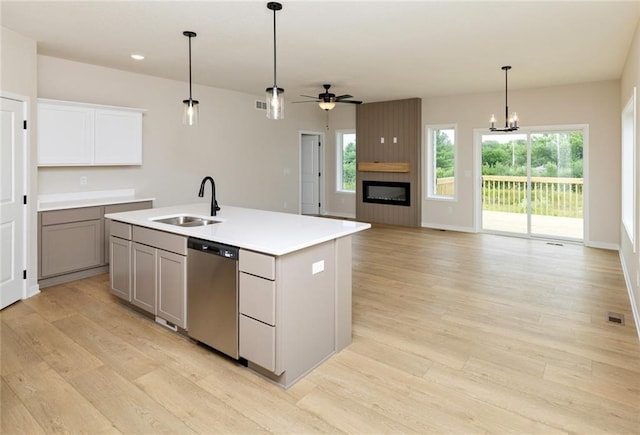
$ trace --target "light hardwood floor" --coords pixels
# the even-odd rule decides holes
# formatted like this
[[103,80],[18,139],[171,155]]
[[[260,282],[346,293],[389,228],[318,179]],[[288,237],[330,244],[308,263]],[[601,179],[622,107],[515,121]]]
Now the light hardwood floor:
[[[354,237],[353,322],[353,345],[331,358],[287,391],[273,385],[242,367],[166,329],[119,302],[108,293],[108,274],[46,289],[33,298],[16,303],[1,312],[1,420],[3,433],[297,433],[640,433],[640,349],[617,253],[574,245],[554,246],[543,242],[503,237],[377,225]],[[607,311],[625,314],[625,326],[606,322]]]

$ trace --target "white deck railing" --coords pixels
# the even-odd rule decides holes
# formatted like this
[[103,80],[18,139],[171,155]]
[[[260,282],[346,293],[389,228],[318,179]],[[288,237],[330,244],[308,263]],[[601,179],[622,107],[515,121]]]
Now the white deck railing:
[[[531,187],[532,213],[539,215],[573,217],[582,217],[583,211],[583,178],[543,177],[531,177]],[[482,175],[483,210],[516,213],[527,213],[527,199],[526,195],[527,177],[521,176],[504,176]],[[437,194],[442,195],[452,195],[454,183],[454,177],[439,178],[436,184]]]

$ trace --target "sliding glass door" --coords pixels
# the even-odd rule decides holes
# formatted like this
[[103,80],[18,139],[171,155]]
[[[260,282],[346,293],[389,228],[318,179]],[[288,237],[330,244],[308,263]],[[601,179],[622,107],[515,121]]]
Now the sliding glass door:
[[481,227],[483,231],[554,239],[582,241],[584,237],[583,194],[584,179],[583,174],[584,131],[573,130],[559,131],[533,131],[514,134],[492,133],[480,135],[480,144],[482,179],[479,195],[481,199]]

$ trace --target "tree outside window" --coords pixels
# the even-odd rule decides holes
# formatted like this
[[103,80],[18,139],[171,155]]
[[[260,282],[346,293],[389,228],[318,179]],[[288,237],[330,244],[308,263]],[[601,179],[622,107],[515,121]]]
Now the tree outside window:
[[356,182],[356,136],[355,132],[350,131],[348,132],[337,132],[338,156],[338,179],[337,181],[338,191],[355,192]]
[[427,155],[433,157],[427,162],[427,166],[429,173],[427,191],[429,197],[455,198],[455,162],[456,158],[455,147],[455,128],[451,126],[441,128],[433,127],[428,128],[428,139],[429,152]]

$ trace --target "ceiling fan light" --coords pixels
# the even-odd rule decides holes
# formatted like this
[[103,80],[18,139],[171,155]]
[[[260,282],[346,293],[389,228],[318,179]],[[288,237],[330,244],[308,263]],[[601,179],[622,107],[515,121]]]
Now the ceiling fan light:
[[184,105],[183,118],[183,124],[190,126],[194,126],[198,124],[199,118],[199,101],[191,99],[183,100]]
[[322,101],[320,102],[319,103],[319,107],[324,110],[327,111],[332,110],[335,106],[335,102],[330,102]]
[[271,87],[266,89],[267,117],[267,118],[275,120],[284,118],[284,89],[276,87]]

